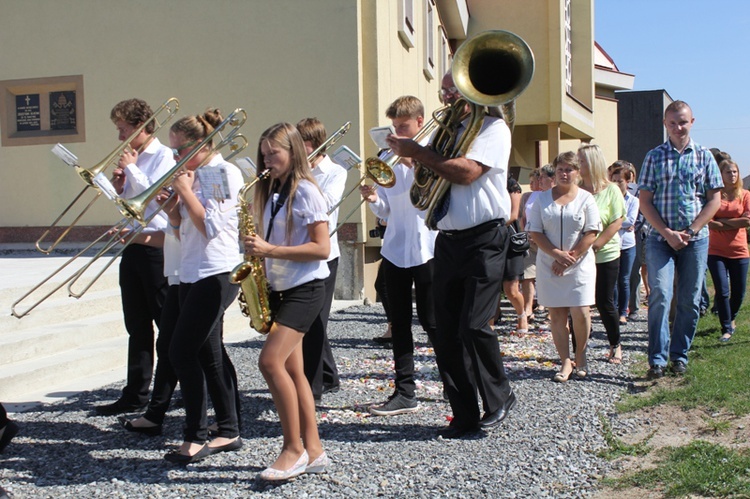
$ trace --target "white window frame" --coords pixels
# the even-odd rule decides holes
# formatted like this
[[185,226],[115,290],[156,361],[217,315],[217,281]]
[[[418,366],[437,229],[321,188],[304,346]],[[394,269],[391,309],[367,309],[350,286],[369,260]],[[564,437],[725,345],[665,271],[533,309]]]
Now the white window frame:
[[399,19],[398,34],[402,41],[407,47],[412,48],[415,46],[415,32],[414,7],[414,0],[399,0],[398,5],[399,9],[398,14]]
[[424,31],[425,35],[424,50],[424,65],[423,72],[429,82],[435,78],[436,63],[435,54],[435,11],[434,0],[424,0],[425,12],[425,22]]
[[450,56],[451,56],[450,47],[448,39],[444,30],[441,26],[439,30],[440,36],[440,41],[439,74],[440,78],[450,69],[451,65],[451,61]]
[[564,9],[564,31],[565,39],[564,43],[565,45],[564,49],[565,59],[565,80],[566,92],[572,95],[572,43],[571,20],[571,0],[565,0]]

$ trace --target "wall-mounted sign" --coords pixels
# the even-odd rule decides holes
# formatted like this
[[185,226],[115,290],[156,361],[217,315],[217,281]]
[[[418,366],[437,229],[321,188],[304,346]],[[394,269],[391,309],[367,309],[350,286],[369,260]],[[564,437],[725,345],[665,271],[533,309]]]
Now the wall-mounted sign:
[[40,94],[27,94],[25,95],[16,95],[16,127],[17,131],[37,131],[41,129]]
[[75,91],[58,91],[49,93],[50,103],[50,130],[74,130],[76,127],[76,96]]

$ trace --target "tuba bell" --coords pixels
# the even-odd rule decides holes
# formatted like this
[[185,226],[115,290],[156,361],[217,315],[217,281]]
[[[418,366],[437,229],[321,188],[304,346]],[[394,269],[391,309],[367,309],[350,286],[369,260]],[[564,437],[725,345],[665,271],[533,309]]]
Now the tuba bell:
[[[529,85],[534,73],[534,59],[532,51],[523,39],[508,31],[494,30],[480,33],[466,41],[459,47],[453,59],[452,72],[454,84],[463,97],[459,99],[439,117],[434,114],[438,129],[429,147],[444,157],[453,158],[465,155],[473,141],[480,132],[485,114],[498,114],[513,131],[515,121],[515,100]],[[449,192],[450,183],[416,161],[414,171],[414,182],[410,190],[410,197],[414,206],[426,212],[425,223],[435,230],[437,223],[435,208],[442,205]],[[457,133],[459,125],[468,118],[468,124],[464,133],[458,138]]]

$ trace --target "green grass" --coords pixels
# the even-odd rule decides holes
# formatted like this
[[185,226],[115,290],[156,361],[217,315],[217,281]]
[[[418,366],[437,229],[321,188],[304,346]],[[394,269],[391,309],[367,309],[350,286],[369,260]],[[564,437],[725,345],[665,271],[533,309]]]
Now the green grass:
[[611,425],[607,419],[600,412],[599,419],[602,425],[603,436],[607,444],[606,448],[599,451],[598,456],[608,460],[612,460],[624,456],[642,456],[648,454],[651,450],[647,443],[657,431],[655,430],[641,442],[634,444],[628,444],[617,438],[612,431]]
[[[697,333],[690,352],[688,370],[683,378],[674,378],[674,382],[658,382],[648,385],[643,392],[626,395],[617,405],[618,412],[626,412],[652,406],[667,404],[687,409],[698,408],[718,415],[704,418],[707,432],[720,433],[731,429],[730,418],[750,414],[750,297],[745,302],[736,320],[737,329],[729,343],[719,343],[720,325],[717,317],[710,314],[700,320]],[[722,446],[698,440],[681,447],[663,449],[652,453],[646,444],[653,434],[634,446],[625,444],[614,437],[608,423],[602,418],[603,434],[609,448],[599,452],[600,456],[611,459],[624,455],[643,456],[657,467],[614,479],[605,479],[603,483],[615,488],[638,487],[658,491],[668,497],[702,496],[721,497],[750,497],[750,450],[736,451]],[[645,356],[634,369],[634,375],[645,376],[648,367]]]
[[638,472],[620,479],[607,480],[607,483],[615,488],[636,487],[661,490],[666,497],[684,497],[690,495],[697,495],[713,497],[747,497],[750,493],[750,452],[736,452],[721,446],[702,441],[695,441],[683,447],[662,449],[659,453],[663,458],[658,460],[656,468]]
[[[750,325],[750,305],[745,304],[736,319],[737,329],[732,339],[727,343],[719,343],[720,329],[718,318],[710,314],[701,319],[695,339],[691,348],[687,375],[675,386],[664,387],[657,383],[645,393],[625,396],[616,406],[619,411],[626,412],[650,406],[668,403],[688,409],[697,407],[701,407],[713,412],[717,411],[741,416],[750,413]],[[647,367],[645,363],[638,367],[637,374],[644,374]]]

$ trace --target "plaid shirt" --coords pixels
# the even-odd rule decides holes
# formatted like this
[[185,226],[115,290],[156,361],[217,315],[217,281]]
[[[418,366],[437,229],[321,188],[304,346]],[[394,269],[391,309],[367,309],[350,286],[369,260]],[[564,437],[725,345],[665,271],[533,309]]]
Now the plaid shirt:
[[[707,191],[723,188],[723,182],[720,171],[711,152],[706,148],[697,144],[691,139],[681,155],[668,141],[649,152],[644,160],[639,179],[639,189],[653,192],[653,205],[669,229],[680,231],[687,228],[699,214],[706,202]],[[708,237],[708,228],[704,227],[694,236],[696,240]],[[653,229],[649,224],[647,233],[651,233]]]

